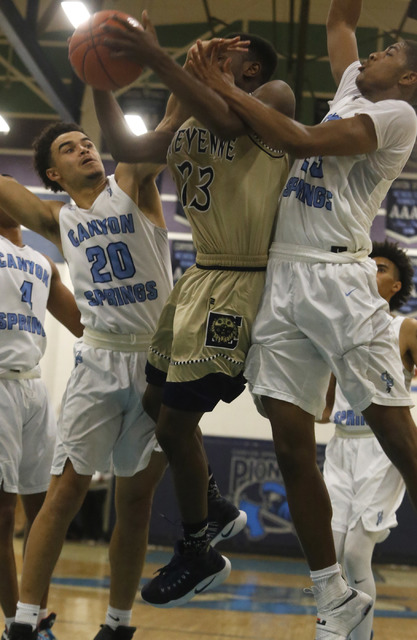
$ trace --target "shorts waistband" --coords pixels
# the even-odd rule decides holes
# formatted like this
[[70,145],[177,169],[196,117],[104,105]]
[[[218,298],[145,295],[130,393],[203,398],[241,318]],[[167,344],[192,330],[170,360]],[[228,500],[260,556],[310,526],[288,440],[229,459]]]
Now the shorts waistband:
[[249,271],[265,271],[268,257],[267,255],[246,255],[224,254],[206,254],[198,252],[196,256],[196,265],[198,269],[212,270]]
[[97,331],[86,327],[83,334],[83,340],[86,345],[96,348],[101,348],[109,350],[125,352],[142,352],[147,351],[150,345],[153,334],[121,334]]
[[274,241],[271,246],[270,255],[286,261],[295,262],[318,263],[349,263],[362,262],[368,260],[368,251],[364,250],[353,253],[347,250],[347,247],[333,245],[327,250],[311,246],[296,245],[278,242]]
[[340,437],[347,439],[358,438],[366,438],[375,437],[370,427],[366,427],[366,426],[362,429],[353,430],[349,432],[346,427],[341,427],[336,424],[335,427],[335,436]]
[[15,371],[11,370],[0,372],[0,379],[9,380],[35,379],[40,378],[41,376],[39,367],[26,371]]
[[262,267],[257,267],[231,266],[213,265],[207,266],[196,263],[196,266],[198,269],[207,270],[232,271],[237,272],[257,272],[266,271],[266,266]]

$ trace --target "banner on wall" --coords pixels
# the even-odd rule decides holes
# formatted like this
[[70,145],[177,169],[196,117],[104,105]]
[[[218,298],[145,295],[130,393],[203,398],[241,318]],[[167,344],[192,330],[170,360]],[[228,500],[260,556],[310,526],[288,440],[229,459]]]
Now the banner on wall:
[[417,179],[400,178],[394,181],[387,195],[386,206],[387,210],[386,221],[386,235],[389,237],[408,245],[417,244]]

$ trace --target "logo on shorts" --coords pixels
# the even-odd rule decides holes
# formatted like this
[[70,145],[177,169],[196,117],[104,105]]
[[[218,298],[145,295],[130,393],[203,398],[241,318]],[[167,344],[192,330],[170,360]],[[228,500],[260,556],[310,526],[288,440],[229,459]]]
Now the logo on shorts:
[[81,351],[77,351],[75,354],[75,367],[83,362],[82,354]]
[[391,389],[394,385],[394,380],[390,374],[386,371],[381,374],[381,379],[386,385],[386,392],[389,393],[391,392]]
[[242,324],[242,317],[225,314],[210,312],[208,319],[205,346],[214,347],[221,347],[227,349],[235,349],[238,343],[239,333],[239,328]]
[[383,511],[380,511],[377,513],[377,517],[376,526],[378,526],[382,523],[383,519]]

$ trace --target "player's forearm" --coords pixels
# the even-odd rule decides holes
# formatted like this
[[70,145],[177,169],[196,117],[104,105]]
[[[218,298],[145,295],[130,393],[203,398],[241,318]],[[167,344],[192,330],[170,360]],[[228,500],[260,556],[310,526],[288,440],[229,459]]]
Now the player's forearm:
[[160,48],[155,48],[150,57],[149,65],[164,83],[175,95],[189,112],[212,131],[223,137],[231,138],[237,136],[237,131],[242,132],[242,120],[233,113],[224,99],[218,94],[191,74],[186,71],[173,60]]
[[236,87],[229,87],[222,94],[229,105],[264,142],[273,148],[282,150],[290,153],[296,157],[304,157],[309,146],[311,127],[307,127],[295,121],[270,107]]
[[66,286],[62,282],[58,275],[52,278],[57,281],[52,284],[47,306],[49,312],[74,335],[80,338],[83,334],[84,327],[81,323],[81,314],[75,302],[74,296]]
[[133,135],[126,122],[123,113],[114,97],[110,92],[106,92],[94,90],[94,99],[97,116],[112,157],[118,162],[140,163],[145,162],[165,164],[167,150],[172,137],[172,131],[152,131],[138,137]]
[[172,93],[171,93],[168,100],[164,116],[162,120],[156,128],[158,130],[170,131],[175,132],[192,114],[188,108]]
[[332,0],[330,6],[327,19],[327,29],[343,25],[349,28],[353,31],[355,31],[361,12],[362,4],[362,0]]

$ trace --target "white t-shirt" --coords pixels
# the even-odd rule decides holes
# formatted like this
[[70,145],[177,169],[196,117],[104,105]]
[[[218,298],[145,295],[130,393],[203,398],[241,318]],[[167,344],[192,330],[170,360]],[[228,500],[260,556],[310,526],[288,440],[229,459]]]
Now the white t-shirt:
[[324,120],[347,118],[360,114],[367,114],[374,123],[378,145],[376,150],[369,153],[347,156],[335,156],[313,157],[295,161],[282,194],[274,242],[318,248],[330,252],[332,246],[345,247],[352,253],[362,252],[369,253],[371,249],[369,234],[372,222],[392,182],[401,172],[414,146],[417,130],[417,119],[414,109],[403,100],[384,100],[374,103],[362,96],[356,85],[359,62],[355,62],[346,69],[334,98],[329,104],[330,110]]

